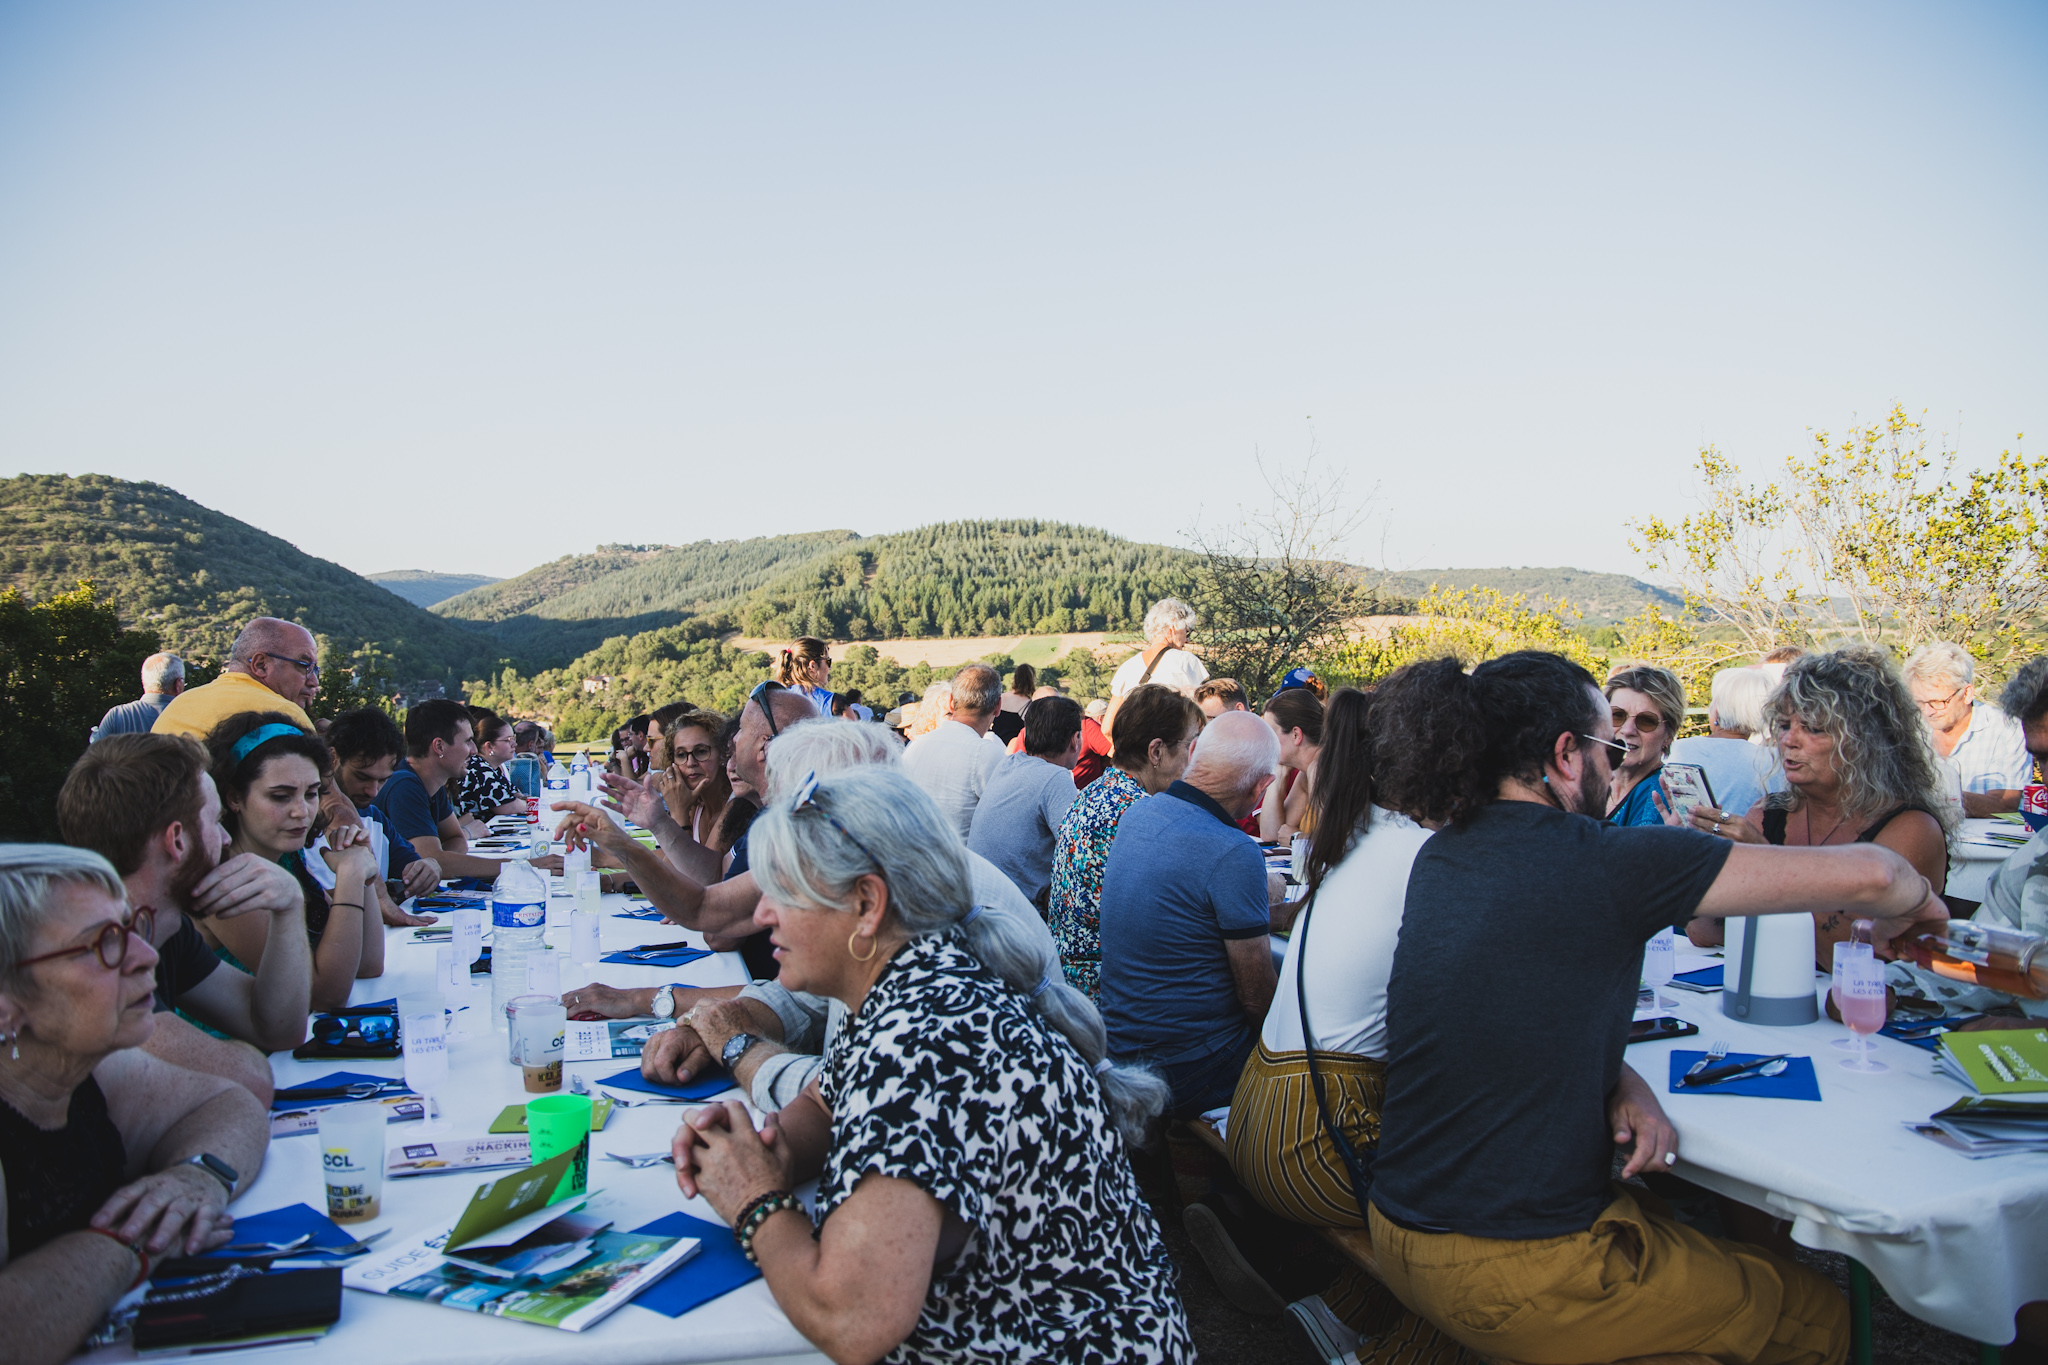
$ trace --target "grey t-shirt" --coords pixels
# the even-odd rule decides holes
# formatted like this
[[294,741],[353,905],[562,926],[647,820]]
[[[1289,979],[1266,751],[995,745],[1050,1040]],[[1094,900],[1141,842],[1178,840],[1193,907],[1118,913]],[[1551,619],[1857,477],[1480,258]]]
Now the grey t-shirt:
[[1704,833],[1657,826],[1620,827],[1529,802],[1497,801],[1431,837],[1414,860],[1389,981],[1386,1089],[1372,1199],[1386,1215],[1405,1226],[1516,1241],[1585,1232],[1608,1203],[1613,1144],[1605,1105],[1618,1080],[1647,940],[1661,929],[1687,922],[1724,864],[1732,844]]
[[1055,839],[1061,825],[1078,796],[1070,770],[1033,755],[1022,753],[1007,756],[991,775],[974,813],[967,842],[970,849],[991,861],[1035,904],[1049,889]]

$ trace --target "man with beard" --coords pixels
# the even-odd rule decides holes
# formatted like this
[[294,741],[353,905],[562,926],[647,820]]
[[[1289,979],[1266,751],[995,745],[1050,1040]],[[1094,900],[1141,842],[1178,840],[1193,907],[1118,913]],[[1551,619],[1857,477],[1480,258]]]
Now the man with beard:
[[[304,923],[304,892],[284,868],[250,853],[220,861],[228,840],[220,821],[220,802],[199,745],[175,734],[116,735],[90,747],[72,768],[59,794],[56,813],[66,842],[104,855],[123,877],[131,906],[155,909],[154,946],[157,951],[157,1024],[145,1050],[180,1067],[232,1079],[269,1104],[273,1081],[264,1052],[293,1048],[304,1040],[312,977],[311,949]],[[267,948],[255,974],[222,969],[188,917],[272,914]],[[176,1016],[180,1010],[229,1036],[217,1039]]]
[[1650,1086],[1622,1061],[1647,939],[1693,918],[1841,910],[1874,921],[1879,954],[1914,922],[1947,918],[1939,893],[1898,854],[1874,844],[1815,849],[1736,844],[1695,830],[1611,826],[1601,820],[1618,751],[1608,704],[1586,670],[1556,654],[1524,650],[1465,670],[1455,658],[1410,665],[1381,684],[1374,697],[1375,801],[1438,829],[1415,857],[1389,980],[1385,1096],[1367,1200],[1371,1239],[1385,1282],[1406,1306],[1489,1360],[1606,1360],[1684,1353],[1773,1365],[1840,1362],[1848,1347],[1848,1306],[1827,1278],[1761,1248],[1702,1235],[1610,1178],[1617,1147],[1628,1154],[1621,1178],[1674,1164],[1678,1139]]

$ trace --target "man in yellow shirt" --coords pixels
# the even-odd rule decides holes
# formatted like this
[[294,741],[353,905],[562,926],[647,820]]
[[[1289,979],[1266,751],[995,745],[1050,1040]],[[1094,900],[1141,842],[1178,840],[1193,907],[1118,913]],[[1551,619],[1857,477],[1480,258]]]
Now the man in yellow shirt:
[[224,718],[247,711],[280,711],[311,734],[315,729],[303,709],[318,693],[317,645],[311,633],[295,623],[268,617],[251,620],[235,638],[226,667],[215,681],[182,692],[167,705],[152,726],[152,733],[172,733],[202,740]]

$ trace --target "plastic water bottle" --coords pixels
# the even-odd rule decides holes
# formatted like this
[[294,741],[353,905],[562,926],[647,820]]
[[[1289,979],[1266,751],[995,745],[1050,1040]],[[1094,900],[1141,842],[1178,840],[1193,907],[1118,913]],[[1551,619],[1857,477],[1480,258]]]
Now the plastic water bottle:
[[569,770],[569,783],[570,799],[588,804],[592,800],[593,780],[587,751],[577,751]]
[[571,799],[570,774],[557,760],[552,760],[547,770],[540,814],[541,822],[551,825],[559,817],[552,809],[553,803]]
[[493,887],[491,900],[493,935],[491,958],[493,1027],[506,1028],[505,1004],[526,991],[525,955],[544,946],[548,887],[540,874],[521,858],[506,861]]

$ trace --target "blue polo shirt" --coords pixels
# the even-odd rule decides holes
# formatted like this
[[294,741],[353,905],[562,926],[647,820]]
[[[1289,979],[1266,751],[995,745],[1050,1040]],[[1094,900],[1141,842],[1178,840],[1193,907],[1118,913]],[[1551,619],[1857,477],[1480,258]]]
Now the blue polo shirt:
[[1257,845],[1210,796],[1182,781],[1135,803],[1124,814],[1107,858],[1100,895],[1101,1003],[1111,1053],[1122,1056],[1155,1049],[1181,1051],[1217,1043],[1246,1026],[1225,947],[1226,941],[1267,935],[1270,924],[1265,863]]
[[440,822],[454,814],[453,802],[445,784],[429,796],[422,780],[406,760],[401,760],[391,776],[382,784],[372,804],[382,812],[387,830],[394,838],[394,846],[401,840],[408,844],[419,836],[440,838]]

